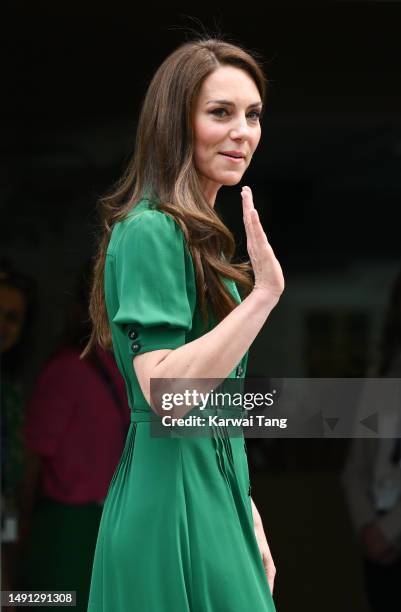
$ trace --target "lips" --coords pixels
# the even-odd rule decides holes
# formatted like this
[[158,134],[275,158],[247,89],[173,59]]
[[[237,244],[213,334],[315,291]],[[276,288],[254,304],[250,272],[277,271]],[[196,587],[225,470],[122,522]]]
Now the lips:
[[230,165],[242,165],[243,162],[245,162],[245,158],[242,156],[235,156],[231,154],[225,153],[220,153],[221,155],[225,157],[226,161],[230,163]]
[[244,159],[245,157],[245,155],[243,153],[239,152],[230,151],[228,152],[220,152],[220,154],[230,158],[237,159]]

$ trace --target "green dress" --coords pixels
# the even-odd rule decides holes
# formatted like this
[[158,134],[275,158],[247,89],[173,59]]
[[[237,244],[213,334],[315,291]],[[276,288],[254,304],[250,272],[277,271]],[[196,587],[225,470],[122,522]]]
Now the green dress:
[[[155,200],[142,199],[124,220],[114,226],[107,252],[105,270],[105,297],[116,361],[125,381],[131,412],[131,423],[121,458],[111,481],[103,509],[93,564],[88,612],[274,612],[274,605],[253,528],[249,475],[245,442],[241,426],[239,435],[229,436],[225,426],[213,426],[213,435],[157,437],[151,434],[152,419],[160,419],[150,408],[142,392],[132,364],[134,357],[147,351],[177,348],[198,338],[206,332],[197,302],[194,266],[182,231],[172,218],[158,210]],[[244,378],[248,357],[247,352],[227,378]],[[239,304],[241,299],[234,282],[224,279]],[[217,323],[210,319],[209,330]]]

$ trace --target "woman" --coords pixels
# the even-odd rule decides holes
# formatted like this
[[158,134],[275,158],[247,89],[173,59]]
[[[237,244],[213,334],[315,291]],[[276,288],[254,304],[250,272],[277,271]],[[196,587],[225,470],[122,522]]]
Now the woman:
[[86,360],[80,360],[79,356],[88,338],[88,278],[86,268],[80,278],[68,309],[63,332],[57,347],[41,372],[27,406],[25,425],[26,460],[23,482],[23,498],[21,522],[22,577],[23,588],[27,590],[76,590],[76,612],[84,612],[87,608],[93,558],[102,510],[102,504],[122,451],[130,421],[129,408],[126,401],[124,383],[111,352],[105,351],[98,347]]
[[[88,612],[136,611],[273,612],[272,594],[275,570],[259,514],[250,497],[249,474],[243,436],[229,438],[224,427],[218,428],[211,437],[152,437],[151,426],[163,413],[150,399],[150,379],[224,379],[244,376],[249,348],[282,293],[284,285],[282,272],[261,226],[249,186],[241,190],[248,249],[255,278],[252,283],[250,264],[231,264],[235,247],[234,238],[213,209],[219,187],[239,184],[261,137],[260,116],[265,94],[265,78],[257,61],[242,49],[220,40],[210,39],[187,42],[171,54],[158,69],[148,89],[139,120],[134,160],[115,190],[103,200],[104,233],[96,263],[90,309],[94,329],[85,353],[97,345],[113,346],[118,365],[126,381],[131,413],[131,426],[121,459],[111,482],[102,515],[92,573]],[[236,282],[250,293],[241,303]]]
[[[355,437],[351,443],[342,477],[349,513],[363,553],[363,570],[365,591],[372,612],[395,612],[401,609],[401,443],[401,416],[399,402],[395,402],[393,406],[383,403],[382,390],[375,379],[367,381],[360,402],[361,409],[367,414],[377,411],[377,404],[386,409],[386,417],[392,416],[393,422],[394,438]],[[401,374],[401,271],[399,271],[392,290],[383,326],[378,363],[372,371],[373,376],[399,379]]]
[[[21,533],[20,518],[21,479],[23,470],[23,454],[24,391],[22,383],[22,370],[26,349],[26,342],[32,346],[31,334],[36,302],[35,283],[29,278],[19,273],[8,259],[1,259],[0,264],[0,345],[1,367],[1,463],[2,521],[1,572],[3,589],[12,590],[16,588],[18,580],[18,544]],[[7,610],[14,609],[7,606]]]

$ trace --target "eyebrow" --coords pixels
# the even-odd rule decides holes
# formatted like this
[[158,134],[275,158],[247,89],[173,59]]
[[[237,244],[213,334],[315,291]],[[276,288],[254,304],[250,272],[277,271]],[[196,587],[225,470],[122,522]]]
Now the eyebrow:
[[[230,101],[226,100],[210,100],[206,103],[209,104],[214,103],[227,105],[232,106],[234,106],[234,103]],[[262,102],[260,101],[261,102],[256,102],[249,105],[248,108],[256,107],[260,107],[262,106]]]

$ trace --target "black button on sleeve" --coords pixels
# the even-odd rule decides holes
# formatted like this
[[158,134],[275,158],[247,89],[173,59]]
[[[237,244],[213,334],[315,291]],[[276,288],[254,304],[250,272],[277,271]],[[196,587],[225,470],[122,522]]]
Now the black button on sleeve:
[[134,352],[138,352],[138,351],[141,347],[142,346],[138,343],[133,343],[131,346],[131,347]]
[[132,340],[136,339],[138,335],[137,331],[134,329],[130,329],[128,333],[128,337]]

